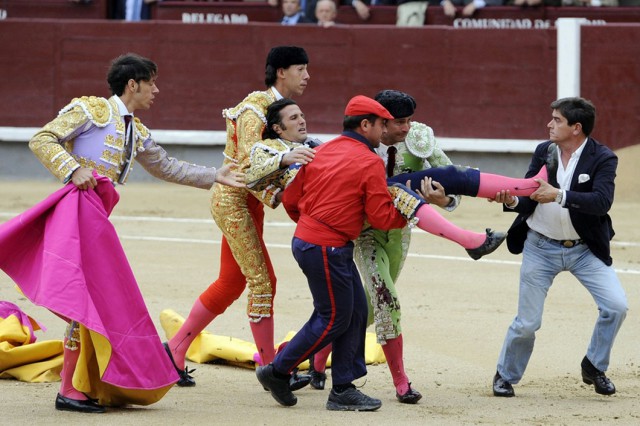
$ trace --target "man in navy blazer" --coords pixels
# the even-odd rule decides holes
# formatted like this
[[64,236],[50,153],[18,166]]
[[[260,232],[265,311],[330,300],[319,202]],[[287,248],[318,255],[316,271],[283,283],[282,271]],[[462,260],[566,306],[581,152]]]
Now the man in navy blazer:
[[613,202],[618,159],[611,150],[590,137],[595,123],[595,108],[591,102],[578,97],[560,99],[551,103],[552,119],[548,124],[550,140],[542,143],[535,149],[526,177],[534,176],[544,165],[548,168],[549,182],[539,181],[541,186],[529,197],[512,197],[507,190],[496,194],[495,200],[504,204],[504,210],[520,213],[508,232],[507,243],[510,252],[523,255],[520,277],[518,312],[507,332],[493,381],[493,392],[495,396],[511,397],[515,395],[512,385],[518,383],[524,373],[533,350],[536,330],[540,329],[545,298],[555,276],[564,270],[572,273],[591,294],[597,305],[599,314],[591,340],[581,364],[582,382],[594,386],[597,393],[607,395],[615,394],[615,386],[605,374],[615,338],[625,318],[628,306],[624,290],[612,266],[610,243],[614,233],[608,212]]

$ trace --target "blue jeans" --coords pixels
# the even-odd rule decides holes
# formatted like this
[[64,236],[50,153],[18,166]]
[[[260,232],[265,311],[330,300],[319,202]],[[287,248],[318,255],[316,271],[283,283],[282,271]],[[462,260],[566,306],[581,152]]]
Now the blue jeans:
[[586,355],[591,362],[598,370],[606,371],[609,365],[611,350],[618,331],[626,316],[628,306],[624,290],[613,268],[606,265],[591,252],[584,243],[568,248],[548,239],[529,229],[523,252],[523,259],[520,274],[518,313],[508,330],[498,362],[497,369],[502,378],[512,384],[518,383],[523,375],[533,350],[536,332],[541,325],[544,303],[549,289],[556,275],[562,271],[570,271],[591,294],[599,310],[599,314]]

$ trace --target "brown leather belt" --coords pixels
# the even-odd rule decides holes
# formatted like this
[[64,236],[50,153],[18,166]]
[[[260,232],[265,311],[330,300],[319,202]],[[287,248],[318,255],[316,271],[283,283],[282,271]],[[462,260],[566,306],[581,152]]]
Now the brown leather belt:
[[580,239],[576,240],[558,240],[550,238],[536,231],[532,231],[534,232],[542,239],[561,245],[566,248],[571,248],[584,243],[584,240]]

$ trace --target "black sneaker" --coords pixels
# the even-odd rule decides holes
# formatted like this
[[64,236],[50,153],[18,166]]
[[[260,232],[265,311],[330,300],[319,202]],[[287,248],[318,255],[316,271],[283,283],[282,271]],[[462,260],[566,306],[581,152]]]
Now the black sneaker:
[[297,397],[291,392],[290,385],[290,378],[279,378],[274,375],[274,368],[272,364],[268,364],[270,365],[258,367],[256,371],[257,378],[264,388],[268,390],[276,401],[283,406],[292,406],[297,404]]
[[327,410],[338,411],[373,411],[379,409],[383,403],[378,399],[372,398],[362,393],[353,386],[339,393],[332,389],[329,396],[326,406]]
[[486,238],[484,243],[480,246],[476,248],[472,249],[466,249],[467,253],[472,259],[477,260],[486,255],[491,253],[497,249],[507,237],[507,233],[499,232],[495,232],[488,228],[486,230]]

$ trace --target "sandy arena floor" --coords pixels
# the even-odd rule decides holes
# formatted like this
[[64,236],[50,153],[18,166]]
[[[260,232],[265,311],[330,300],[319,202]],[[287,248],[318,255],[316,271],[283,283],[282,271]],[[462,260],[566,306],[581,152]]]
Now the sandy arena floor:
[[[626,290],[630,306],[628,317],[618,336],[608,373],[619,391],[611,398],[597,395],[580,380],[580,360],[584,356],[597,312],[589,295],[570,274],[560,274],[549,294],[543,323],[527,373],[516,389],[517,398],[506,399],[492,397],[491,381],[506,330],[515,315],[520,257],[509,254],[505,246],[481,261],[472,262],[456,244],[417,231],[399,284],[403,310],[406,367],[413,386],[425,395],[417,406],[396,403],[395,393],[386,364],[370,366],[368,376],[358,382],[364,392],[382,399],[383,407],[375,413],[336,413],[323,408],[329,391],[299,390],[297,407],[282,408],[259,385],[252,370],[225,365],[195,365],[196,388],[173,388],[163,400],[153,406],[112,409],[102,415],[85,415],[55,411],[53,403],[59,383],[31,384],[8,380],[0,380],[2,424],[128,425],[245,424],[255,425],[390,424],[583,424],[595,422],[619,425],[640,424],[640,330],[637,313],[640,309],[640,231],[638,224],[640,197],[633,186],[640,154],[639,146],[621,151],[617,195],[611,214],[617,234],[612,245],[614,265]],[[145,184],[132,182],[120,190],[121,199],[112,216],[154,321],[160,333],[159,312],[169,307],[186,317],[195,298],[218,274],[220,232],[209,217],[207,192],[168,184]],[[294,227],[282,210],[268,211],[265,237],[279,278],[276,302],[276,340],[302,325],[311,310],[311,301],[304,278],[291,256],[289,245]],[[0,223],[29,207],[59,187],[56,183],[1,181],[0,186]],[[486,226],[505,231],[515,216],[502,213],[500,208],[483,200],[466,198],[459,209],[446,217],[467,229],[482,231]],[[47,333],[38,332],[39,340],[60,339],[65,328],[61,320],[17,295],[9,278],[0,271],[0,300],[12,301],[49,328]],[[206,329],[213,333],[251,340],[243,296]]]

